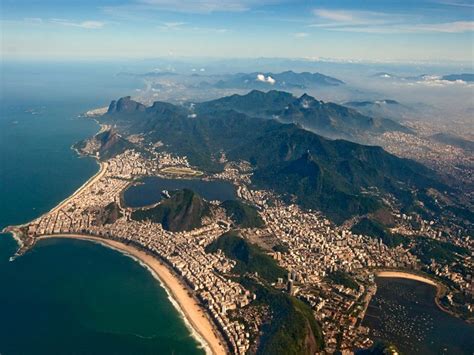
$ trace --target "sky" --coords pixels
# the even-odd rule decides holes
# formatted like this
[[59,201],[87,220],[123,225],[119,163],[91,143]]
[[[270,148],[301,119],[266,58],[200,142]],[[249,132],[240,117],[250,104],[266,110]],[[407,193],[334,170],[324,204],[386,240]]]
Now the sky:
[[57,59],[64,60],[87,59],[176,57],[248,58],[269,57],[325,59],[346,61],[401,62],[474,62],[474,0],[323,0],[319,1],[281,0],[44,0],[0,0],[1,55],[3,59]]

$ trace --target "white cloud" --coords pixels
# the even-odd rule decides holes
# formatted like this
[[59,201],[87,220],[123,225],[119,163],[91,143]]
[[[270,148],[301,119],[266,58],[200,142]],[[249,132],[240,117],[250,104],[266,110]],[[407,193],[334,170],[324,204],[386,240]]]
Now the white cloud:
[[188,23],[184,22],[163,22],[158,28],[165,31],[169,31],[180,30],[184,28],[184,26]]
[[298,33],[294,33],[293,36],[296,38],[304,38],[309,36],[309,33],[303,32],[296,32]]
[[143,4],[150,5],[156,8],[168,11],[177,12],[204,13],[219,12],[240,12],[247,11],[254,7],[260,7],[269,4],[273,4],[281,2],[281,0],[225,0],[227,1],[219,0],[183,0],[179,1],[173,0],[138,0],[139,3]]
[[375,26],[351,26],[331,27],[325,29],[336,31],[348,32],[367,33],[384,34],[407,33],[462,33],[474,31],[474,21],[458,21],[460,22],[455,22],[431,24],[423,24],[407,25],[403,24],[397,25]]
[[396,33],[458,33],[474,31],[474,21],[460,21],[440,23],[420,23],[420,19],[410,15],[393,14],[377,12],[340,10],[315,9],[313,12],[318,19],[322,21],[308,26],[318,28],[323,28],[327,30],[348,32],[389,34]]
[[350,22],[354,21],[355,14],[354,12],[339,10],[316,9],[315,9],[314,14],[319,17],[327,19],[338,22]]
[[[414,31],[431,32],[457,33],[468,32],[474,31],[474,21],[458,21],[454,22],[445,23],[429,24],[424,24],[416,25],[411,27]],[[411,29],[408,26],[407,29]]]
[[180,27],[186,24],[186,22],[164,22],[163,25],[169,28],[173,28]]
[[445,1],[437,1],[436,3],[443,5],[453,6],[458,7],[463,7],[474,8],[474,3],[471,1],[457,1],[453,0],[451,1],[447,0]]
[[27,17],[29,18],[23,18],[24,22],[31,24],[39,24],[43,23],[43,22],[42,18],[34,17],[35,18],[31,18]]
[[377,25],[398,22],[402,20],[402,16],[397,14],[391,14],[380,12],[348,10],[338,10],[316,9],[312,12],[316,17],[324,21],[318,24],[310,25],[310,27],[334,27],[352,25]]
[[265,77],[265,75],[263,74],[257,74],[257,76],[256,80],[262,82],[269,83],[270,85],[274,85],[276,82],[276,80],[270,76]]
[[426,86],[432,87],[436,87],[455,86],[453,85],[462,86],[466,86],[471,87],[472,85],[467,83],[466,81],[460,80],[451,81],[447,80],[443,80],[440,76],[434,75],[424,76],[423,80],[416,81],[416,84]]
[[88,29],[100,29],[104,27],[105,26],[105,22],[97,21],[91,21],[75,22],[64,19],[52,19],[49,21],[55,24],[58,24],[66,26],[81,28]]

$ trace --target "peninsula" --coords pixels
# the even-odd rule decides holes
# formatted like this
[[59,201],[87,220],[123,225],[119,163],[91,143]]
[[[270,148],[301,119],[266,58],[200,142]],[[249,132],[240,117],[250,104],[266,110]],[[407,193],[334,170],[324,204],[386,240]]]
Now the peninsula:
[[[457,239],[455,244],[439,239],[451,226],[460,229],[458,219],[449,215],[446,220],[426,221],[421,215],[418,198],[426,201],[443,189],[449,190],[431,171],[416,163],[395,157],[378,148],[337,140],[328,140],[293,124],[285,124],[266,118],[247,115],[254,108],[266,113],[265,108],[291,101],[298,116],[308,100],[321,118],[339,111],[334,105],[321,105],[305,96],[297,99],[279,92],[253,93],[246,96],[226,98],[187,107],[157,101],[149,108],[127,97],[112,102],[107,110],[92,111],[102,128],[98,134],[73,146],[79,153],[96,158],[100,165],[100,171],[68,198],[47,213],[24,225],[6,227],[21,243],[17,256],[26,252],[43,238],[78,238],[100,243],[138,259],[157,275],[209,352],[217,354],[273,353],[317,353],[370,347],[373,343],[362,323],[368,303],[376,288],[374,277],[382,268],[385,273],[400,270],[433,273],[439,280],[451,280],[445,296],[440,302],[454,313],[460,311],[453,295],[469,292],[472,282],[456,265],[472,265],[470,239]],[[238,193],[235,201],[209,201],[189,189],[162,191],[163,199],[154,206],[129,207],[123,197],[125,190],[145,177],[153,176],[171,179],[189,178],[232,183]],[[444,254],[434,253],[441,242],[450,246]],[[353,114],[345,109],[339,119]],[[463,314],[466,319],[472,316],[472,309]],[[413,203],[418,209],[405,213],[411,207]],[[379,222],[389,220],[390,228]]]

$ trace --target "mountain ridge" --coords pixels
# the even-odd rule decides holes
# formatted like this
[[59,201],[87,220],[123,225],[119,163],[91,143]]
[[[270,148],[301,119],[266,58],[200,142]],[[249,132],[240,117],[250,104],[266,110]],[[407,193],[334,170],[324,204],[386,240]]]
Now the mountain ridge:
[[[208,171],[220,171],[222,167],[217,158],[223,153],[233,161],[245,160],[250,162],[253,168],[252,182],[256,188],[270,189],[305,208],[320,209],[338,223],[353,216],[373,212],[383,205],[382,198],[384,194],[391,194],[400,200],[405,210],[412,209],[417,200],[417,193],[425,195],[426,190],[431,188],[447,192],[448,187],[441,183],[433,171],[413,161],[399,158],[384,151],[381,147],[367,146],[340,139],[331,140],[309,131],[294,123],[283,123],[273,119],[252,116],[233,110],[232,105],[227,106],[221,100],[219,105],[196,105],[193,118],[189,116],[190,110],[171,105],[169,110],[154,111],[149,109],[123,113],[112,112],[100,117],[105,123],[115,124],[126,134],[145,133],[147,143],[163,142],[161,149],[187,156],[191,164]],[[273,92],[270,96],[273,103],[281,94],[281,105],[292,96],[286,93]],[[315,100],[311,105],[325,107],[324,103]],[[266,94],[252,92],[257,97],[265,99]],[[311,96],[303,96],[294,100],[307,101]],[[233,96],[233,100],[242,100],[240,96]]]

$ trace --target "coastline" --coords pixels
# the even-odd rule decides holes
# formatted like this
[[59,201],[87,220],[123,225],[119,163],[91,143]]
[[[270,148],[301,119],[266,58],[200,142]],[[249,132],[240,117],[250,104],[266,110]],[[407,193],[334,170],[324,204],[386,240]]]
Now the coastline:
[[376,277],[389,278],[401,278],[413,280],[429,284],[438,288],[440,287],[440,285],[432,280],[428,278],[418,275],[406,272],[400,271],[380,271],[376,272]]
[[[96,159],[99,165],[99,169],[96,174],[95,174],[76,190],[75,189],[74,193],[62,201],[52,209],[45,214],[47,214],[56,212],[56,210],[61,209],[67,202],[75,197],[88,187],[88,186],[92,184],[96,181],[98,180],[105,174],[107,166],[107,162],[102,162]],[[41,217],[41,216],[37,218],[37,219]]]
[[97,243],[121,253],[126,256],[130,257],[149,270],[155,278],[166,291],[171,302],[183,318],[187,327],[191,330],[192,335],[201,345],[207,354],[214,354],[218,355],[227,353],[217,330],[212,322],[207,316],[206,312],[198,302],[189,293],[188,289],[179,278],[172,273],[166,265],[153,256],[132,246],[113,240],[109,240],[92,236],[76,234],[69,235],[47,235],[38,237],[38,240],[58,238],[61,239],[77,239]]
[[[34,243],[42,239],[58,238],[65,239],[78,239],[97,243],[121,253],[133,259],[146,268],[165,290],[170,301],[183,319],[187,328],[191,331],[191,336],[195,338],[207,354],[214,354],[218,355],[227,353],[225,343],[222,339],[220,334],[213,322],[209,319],[205,310],[199,302],[189,294],[189,290],[180,278],[176,275],[165,265],[157,258],[143,251],[129,245],[124,244],[120,242],[87,235],[73,234],[67,234],[59,235],[46,235],[35,238]],[[17,227],[22,227],[40,218],[45,214],[53,213],[64,206],[68,202],[104,176],[107,169],[108,163],[95,158],[96,161],[99,165],[99,170],[70,195],[60,202],[53,208],[33,220],[22,225],[15,226],[16,228],[5,227],[2,232],[11,234],[18,245],[20,251],[26,246]],[[101,124],[98,134],[104,130],[107,126]],[[18,252],[9,260],[12,261],[20,254]],[[29,247],[33,247],[32,243]]]
[[378,277],[385,278],[399,278],[412,280],[428,284],[436,288],[436,294],[434,298],[435,303],[438,308],[442,311],[449,314],[454,317],[459,318],[459,315],[447,309],[441,304],[440,300],[444,295],[446,291],[445,286],[427,277],[422,276],[408,272],[404,271],[379,271],[374,274]]

